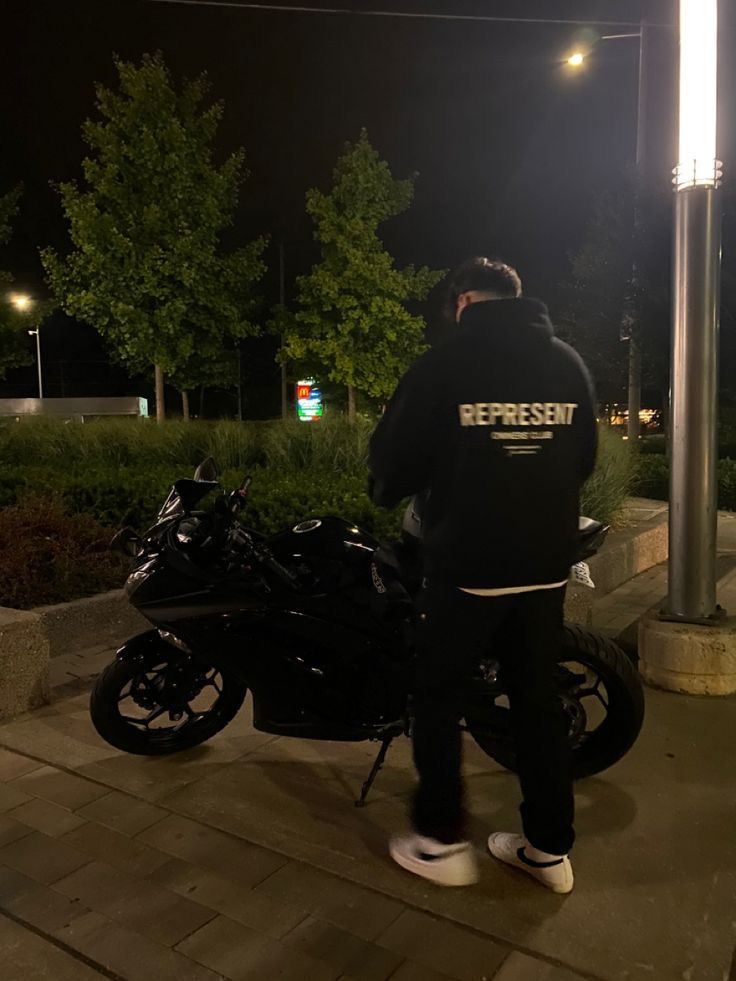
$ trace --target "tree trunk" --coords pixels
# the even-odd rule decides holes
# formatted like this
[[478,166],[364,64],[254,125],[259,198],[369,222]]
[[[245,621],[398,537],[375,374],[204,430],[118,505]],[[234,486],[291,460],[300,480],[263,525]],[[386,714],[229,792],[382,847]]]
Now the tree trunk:
[[238,345],[237,352],[237,415],[238,421],[243,421],[243,406],[242,383],[242,351]]
[[204,416],[203,410],[204,406],[205,386],[201,385],[200,389],[199,404],[199,417],[201,420]]
[[629,343],[629,352],[628,423],[628,437],[630,441],[638,441],[640,434],[640,423],[642,368],[641,343],[639,333],[639,324],[632,325]]
[[289,416],[288,389],[286,363],[281,363],[281,409],[282,421],[286,421]]
[[356,410],[356,395],[354,386],[348,384],[347,389],[347,394],[348,400],[347,404],[348,410],[348,418],[349,422],[354,423],[357,417]]
[[187,391],[181,391],[182,405],[182,413],[184,421],[190,421],[190,412],[189,395]]
[[157,424],[165,421],[166,417],[164,387],[164,373],[159,365],[154,365],[155,381],[155,391],[156,413]]

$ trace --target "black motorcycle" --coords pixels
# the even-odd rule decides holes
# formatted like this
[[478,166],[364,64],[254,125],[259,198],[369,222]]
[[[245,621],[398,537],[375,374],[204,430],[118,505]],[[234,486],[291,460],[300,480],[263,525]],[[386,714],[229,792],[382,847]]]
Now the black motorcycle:
[[[91,717],[97,731],[112,747],[142,755],[170,754],[203,743],[230,723],[251,691],[255,729],[284,736],[345,741],[376,740],[382,746],[357,803],[362,805],[394,738],[411,732],[413,597],[420,584],[421,531],[419,518],[410,505],[400,539],[385,546],[351,522],[335,516],[311,517],[269,538],[241,523],[250,477],[231,495],[219,494],[210,510],[198,509],[206,495],[219,490],[216,465],[207,459],[193,477],[176,481],[154,524],[142,537],[125,528],[112,543],[135,560],[125,587],[129,601],[155,626],[127,642],[97,680],[91,698]],[[567,717],[576,778],[598,773],[618,761],[634,744],[643,722],[644,700],[638,673],[624,652],[610,640],[581,627],[568,624],[556,674],[559,697]],[[516,768],[502,664],[489,653],[469,682],[464,727],[485,752],[504,767]],[[581,521],[580,559],[595,554],[609,530],[596,522]]]

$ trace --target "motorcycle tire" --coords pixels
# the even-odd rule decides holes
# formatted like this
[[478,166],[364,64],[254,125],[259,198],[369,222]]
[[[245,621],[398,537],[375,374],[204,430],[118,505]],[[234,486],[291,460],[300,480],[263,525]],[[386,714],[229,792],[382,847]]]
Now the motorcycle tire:
[[119,707],[126,687],[158,665],[165,663],[174,669],[189,657],[168,649],[145,656],[143,667],[140,661],[132,662],[117,660],[106,667],[97,680],[90,697],[90,716],[96,731],[109,744],[115,748],[131,754],[150,756],[168,755],[188,749],[205,742],[227,726],[241,708],[248,689],[238,681],[219,674],[222,686],[213,706],[202,717],[179,726],[143,730],[139,725],[126,720]]
[[[583,739],[572,740],[573,778],[580,779],[597,774],[609,768],[624,757],[634,744],[642,728],[645,710],[643,688],[638,671],[624,652],[610,639],[575,625],[566,625],[564,647],[559,659],[560,664],[575,662],[596,674],[605,687],[608,703],[605,719],[591,735]],[[517,772],[517,762],[514,742],[508,731],[500,732],[494,727],[489,727],[480,710],[476,708],[465,721],[468,730],[484,752],[505,768]]]

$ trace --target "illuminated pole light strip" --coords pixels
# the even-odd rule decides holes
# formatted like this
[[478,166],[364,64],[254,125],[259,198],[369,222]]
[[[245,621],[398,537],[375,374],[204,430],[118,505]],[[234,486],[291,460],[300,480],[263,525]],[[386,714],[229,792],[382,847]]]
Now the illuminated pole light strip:
[[699,186],[717,186],[721,176],[716,144],[717,120],[718,0],[680,0],[680,88],[679,159],[675,174],[675,183],[678,190]]
[[673,291],[671,366],[669,550],[668,595],[665,618],[691,623],[710,624],[718,620],[716,561],[717,552],[718,368],[721,253],[721,216],[720,165],[717,159],[717,66],[718,34],[717,0],[680,0],[681,48],[679,162],[675,172]]

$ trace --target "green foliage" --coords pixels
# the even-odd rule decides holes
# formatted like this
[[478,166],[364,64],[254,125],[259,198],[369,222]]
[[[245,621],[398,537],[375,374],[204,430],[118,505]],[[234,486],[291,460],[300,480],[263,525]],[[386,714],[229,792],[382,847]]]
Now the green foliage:
[[[639,456],[636,462],[632,484],[632,491],[635,495],[660,500],[669,500],[669,462],[664,455],[650,454]],[[725,458],[718,461],[717,470],[718,492],[718,507],[723,510],[736,511],[736,459]]]
[[402,507],[389,512],[378,508],[367,498],[367,476],[314,470],[307,473],[294,470],[279,472],[270,469],[257,471],[249,495],[249,502],[243,519],[246,524],[270,535],[307,517],[331,514],[346,518],[380,539],[390,538],[398,534],[403,513]]
[[[10,302],[9,290],[13,282],[13,275],[9,272],[0,270],[0,381],[11,369],[29,364],[33,359],[33,347],[27,333],[28,329],[36,329],[50,312],[50,304],[36,301],[29,310],[19,311]],[[0,198],[0,246],[5,245],[11,237],[12,220],[17,214],[21,190],[19,186]]]
[[632,480],[631,451],[627,443],[617,434],[603,425],[599,430],[600,444],[596,469],[584,487],[581,496],[581,513],[607,524],[613,522],[630,491]]
[[58,500],[38,497],[29,497],[16,505],[0,509],[0,606],[27,608],[65,601],[120,586],[126,575],[124,562],[108,550],[111,532],[103,527],[90,515],[71,514]]
[[423,349],[424,320],[406,310],[406,302],[425,299],[430,289],[440,280],[444,272],[410,266],[399,270],[378,237],[378,225],[406,210],[412,202],[414,179],[394,180],[387,163],[381,159],[363,130],[356,144],[348,144],[334,171],[333,188],[328,195],[314,188],[307,195],[307,210],[315,225],[315,238],[321,247],[321,261],[297,283],[298,310],[293,316],[281,311],[276,329],[286,337],[282,356],[291,361],[316,363],[329,380],[355,388],[370,396],[384,398],[391,394],[401,376]]
[[265,270],[261,257],[266,242],[262,238],[229,254],[221,251],[221,236],[231,223],[243,174],[243,154],[240,150],[218,165],[213,161],[211,145],[223,114],[223,103],[206,104],[208,84],[204,75],[176,90],[161,55],[144,55],[140,66],[115,59],[120,88],[116,91],[97,85],[98,120],[87,120],[82,130],[91,154],[83,162],[84,188],[69,182],[58,187],[73,249],[64,258],[49,248],[41,253],[50,286],[66,313],[95,326],[111,345],[116,357],[133,370],[142,371],[156,363],[183,389],[221,377],[227,362],[223,350],[240,338],[256,332],[253,287]]
[[[118,585],[124,578],[119,566],[102,560],[98,542],[109,540],[113,529],[129,524],[142,530],[151,525],[174,479],[188,475],[205,456],[212,455],[222,468],[221,485],[226,491],[235,488],[247,471],[254,477],[243,521],[269,535],[312,515],[336,514],[352,521],[384,541],[398,534],[404,508],[385,511],[372,504],[367,495],[366,453],[371,424],[338,419],[317,424],[168,423],[161,427],[122,419],[69,425],[42,419],[0,427],[0,550],[0,590],[19,562],[28,562],[29,575],[18,573],[16,602],[27,605],[58,601]],[[613,432],[602,430],[598,468],[582,493],[582,513],[609,523],[615,517],[628,491],[631,461],[627,445]],[[8,521],[17,546],[2,548],[3,519],[10,512]],[[46,542],[34,539],[47,534],[43,522],[53,513],[56,529]],[[736,505],[736,463],[730,463],[731,497]],[[43,579],[36,593],[32,592],[33,575]],[[75,552],[69,539],[75,534],[79,540]],[[6,586],[6,600],[17,586]],[[58,554],[60,568],[50,568]],[[92,521],[87,533],[83,522]]]
[[262,424],[242,423],[231,421],[186,423],[173,421],[157,427],[150,421],[143,422],[125,419],[107,419],[93,420],[83,424],[66,424],[57,420],[37,418],[0,425],[0,466],[3,470],[14,465],[44,466],[57,471],[71,472],[106,467],[129,467],[144,470],[159,467],[174,467],[180,474],[190,472],[207,456],[213,456],[223,469],[242,468],[257,464],[262,459],[261,438]]
[[633,206],[630,194],[609,192],[598,199],[588,230],[588,237],[580,251],[573,257],[572,268],[573,279],[570,289],[567,312],[560,331],[561,335],[573,344],[586,362],[595,379],[599,398],[604,402],[619,401],[626,390],[628,347],[620,341],[620,337],[633,260],[632,222]]
[[[584,245],[573,259],[566,314],[563,319],[561,333],[582,355],[593,374],[601,402],[627,401],[629,345],[621,341],[622,326],[639,323],[645,384],[667,392],[670,315],[670,264],[671,202],[669,196],[659,195],[641,196],[638,206],[638,228],[634,224],[636,187],[630,181],[619,187],[602,192],[596,201]],[[635,265],[637,272],[635,282],[632,275]]]
[[367,471],[368,443],[375,424],[362,419],[352,426],[342,417],[333,418],[314,424],[306,424],[296,421],[268,427],[263,434],[264,459],[267,466],[275,470],[328,471],[360,475],[365,479]]

